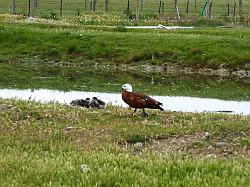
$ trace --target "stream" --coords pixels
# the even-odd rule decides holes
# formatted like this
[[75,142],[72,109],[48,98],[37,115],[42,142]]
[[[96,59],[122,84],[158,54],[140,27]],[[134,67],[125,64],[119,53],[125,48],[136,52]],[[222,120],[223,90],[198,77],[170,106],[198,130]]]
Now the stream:
[[[57,90],[41,89],[0,89],[0,97],[5,99],[10,98],[25,100],[32,100],[44,103],[53,102],[57,102],[63,104],[70,104],[71,101],[77,99],[83,99],[88,98],[97,97],[107,103],[114,105],[123,107],[127,107],[128,105],[122,101],[121,93],[108,93],[94,92],[72,91],[68,91],[66,92]],[[152,97],[159,101],[163,103],[163,107],[165,110],[187,112],[220,112],[234,114],[246,115],[250,115],[250,101],[229,101],[217,99],[203,98],[194,97],[172,96],[158,96],[156,95]]]

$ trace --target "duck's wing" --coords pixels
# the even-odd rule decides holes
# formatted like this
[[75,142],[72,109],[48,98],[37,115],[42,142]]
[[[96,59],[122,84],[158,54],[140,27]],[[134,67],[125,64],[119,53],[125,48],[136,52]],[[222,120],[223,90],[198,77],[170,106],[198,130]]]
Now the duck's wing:
[[124,101],[132,107],[135,108],[157,108],[157,107],[159,104],[156,100],[144,94],[140,93],[137,93],[131,92],[126,96],[128,97],[125,97]]

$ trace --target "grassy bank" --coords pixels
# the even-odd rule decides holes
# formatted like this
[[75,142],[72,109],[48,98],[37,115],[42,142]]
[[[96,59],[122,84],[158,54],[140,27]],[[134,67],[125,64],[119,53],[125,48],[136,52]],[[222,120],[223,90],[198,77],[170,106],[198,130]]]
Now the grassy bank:
[[53,62],[64,61],[74,63],[86,63],[94,60],[114,62],[118,64],[124,63],[131,64],[142,64],[144,63],[160,65],[166,63],[175,63],[193,67],[210,67],[217,68],[222,66],[236,69],[238,68],[249,69],[249,65],[250,53],[250,29],[235,28],[231,29],[213,28],[203,29],[199,28],[186,31],[157,31],[159,30],[148,31],[144,30],[140,31],[115,28],[92,26],[91,27],[72,24],[68,24],[60,22],[51,24],[49,23],[28,23],[22,20],[19,23],[4,19],[0,24],[1,35],[0,36],[1,43],[0,60],[4,62],[16,63],[22,61],[38,61]]
[[249,116],[240,116],[216,114],[198,114],[150,111],[150,117],[146,120],[137,115],[133,117],[129,115],[130,110],[109,106],[104,110],[83,109],[55,104],[42,104],[22,101],[6,100],[0,99],[0,153],[0,183],[5,186],[19,186],[24,184],[30,186],[50,185],[99,186],[111,186],[115,185],[122,186],[167,186],[199,186],[203,185],[214,186],[250,186],[250,162],[249,157],[250,141],[249,137],[250,131]]

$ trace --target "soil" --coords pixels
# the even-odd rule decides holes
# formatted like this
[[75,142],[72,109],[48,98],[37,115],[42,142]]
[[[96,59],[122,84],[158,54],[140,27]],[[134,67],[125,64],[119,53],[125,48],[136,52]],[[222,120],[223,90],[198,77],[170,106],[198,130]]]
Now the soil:
[[188,134],[181,136],[172,136],[166,139],[161,139],[159,140],[155,139],[151,139],[147,142],[140,146],[137,145],[138,143],[126,146],[129,148],[132,148],[133,151],[137,153],[141,152],[143,149],[147,149],[161,155],[174,154],[188,155],[203,158],[220,158],[235,157],[239,155],[243,156],[248,157],[250,156],[250,151],[249,147],[242,145],[241,141],[247,138],[246,133],[242,131],[239,135],[231,137],[227,137],[227,138],[214,135],[207,132],[197,132],[192,134]]

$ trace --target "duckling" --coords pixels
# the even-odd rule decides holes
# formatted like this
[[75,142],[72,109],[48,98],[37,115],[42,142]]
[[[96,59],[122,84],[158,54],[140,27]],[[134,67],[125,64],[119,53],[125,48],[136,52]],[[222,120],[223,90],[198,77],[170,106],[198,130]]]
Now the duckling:
[[105,102],[101,100],[96,97],[93,97],[90,103],[90,107],[95,108],[101,109],[105,108],[106,103]]
[[70,104],[74,106],[79,106],[89,108],[90,106],[90,98],[88,98],[84,99],[86,100],[82,99],[73,100]]

